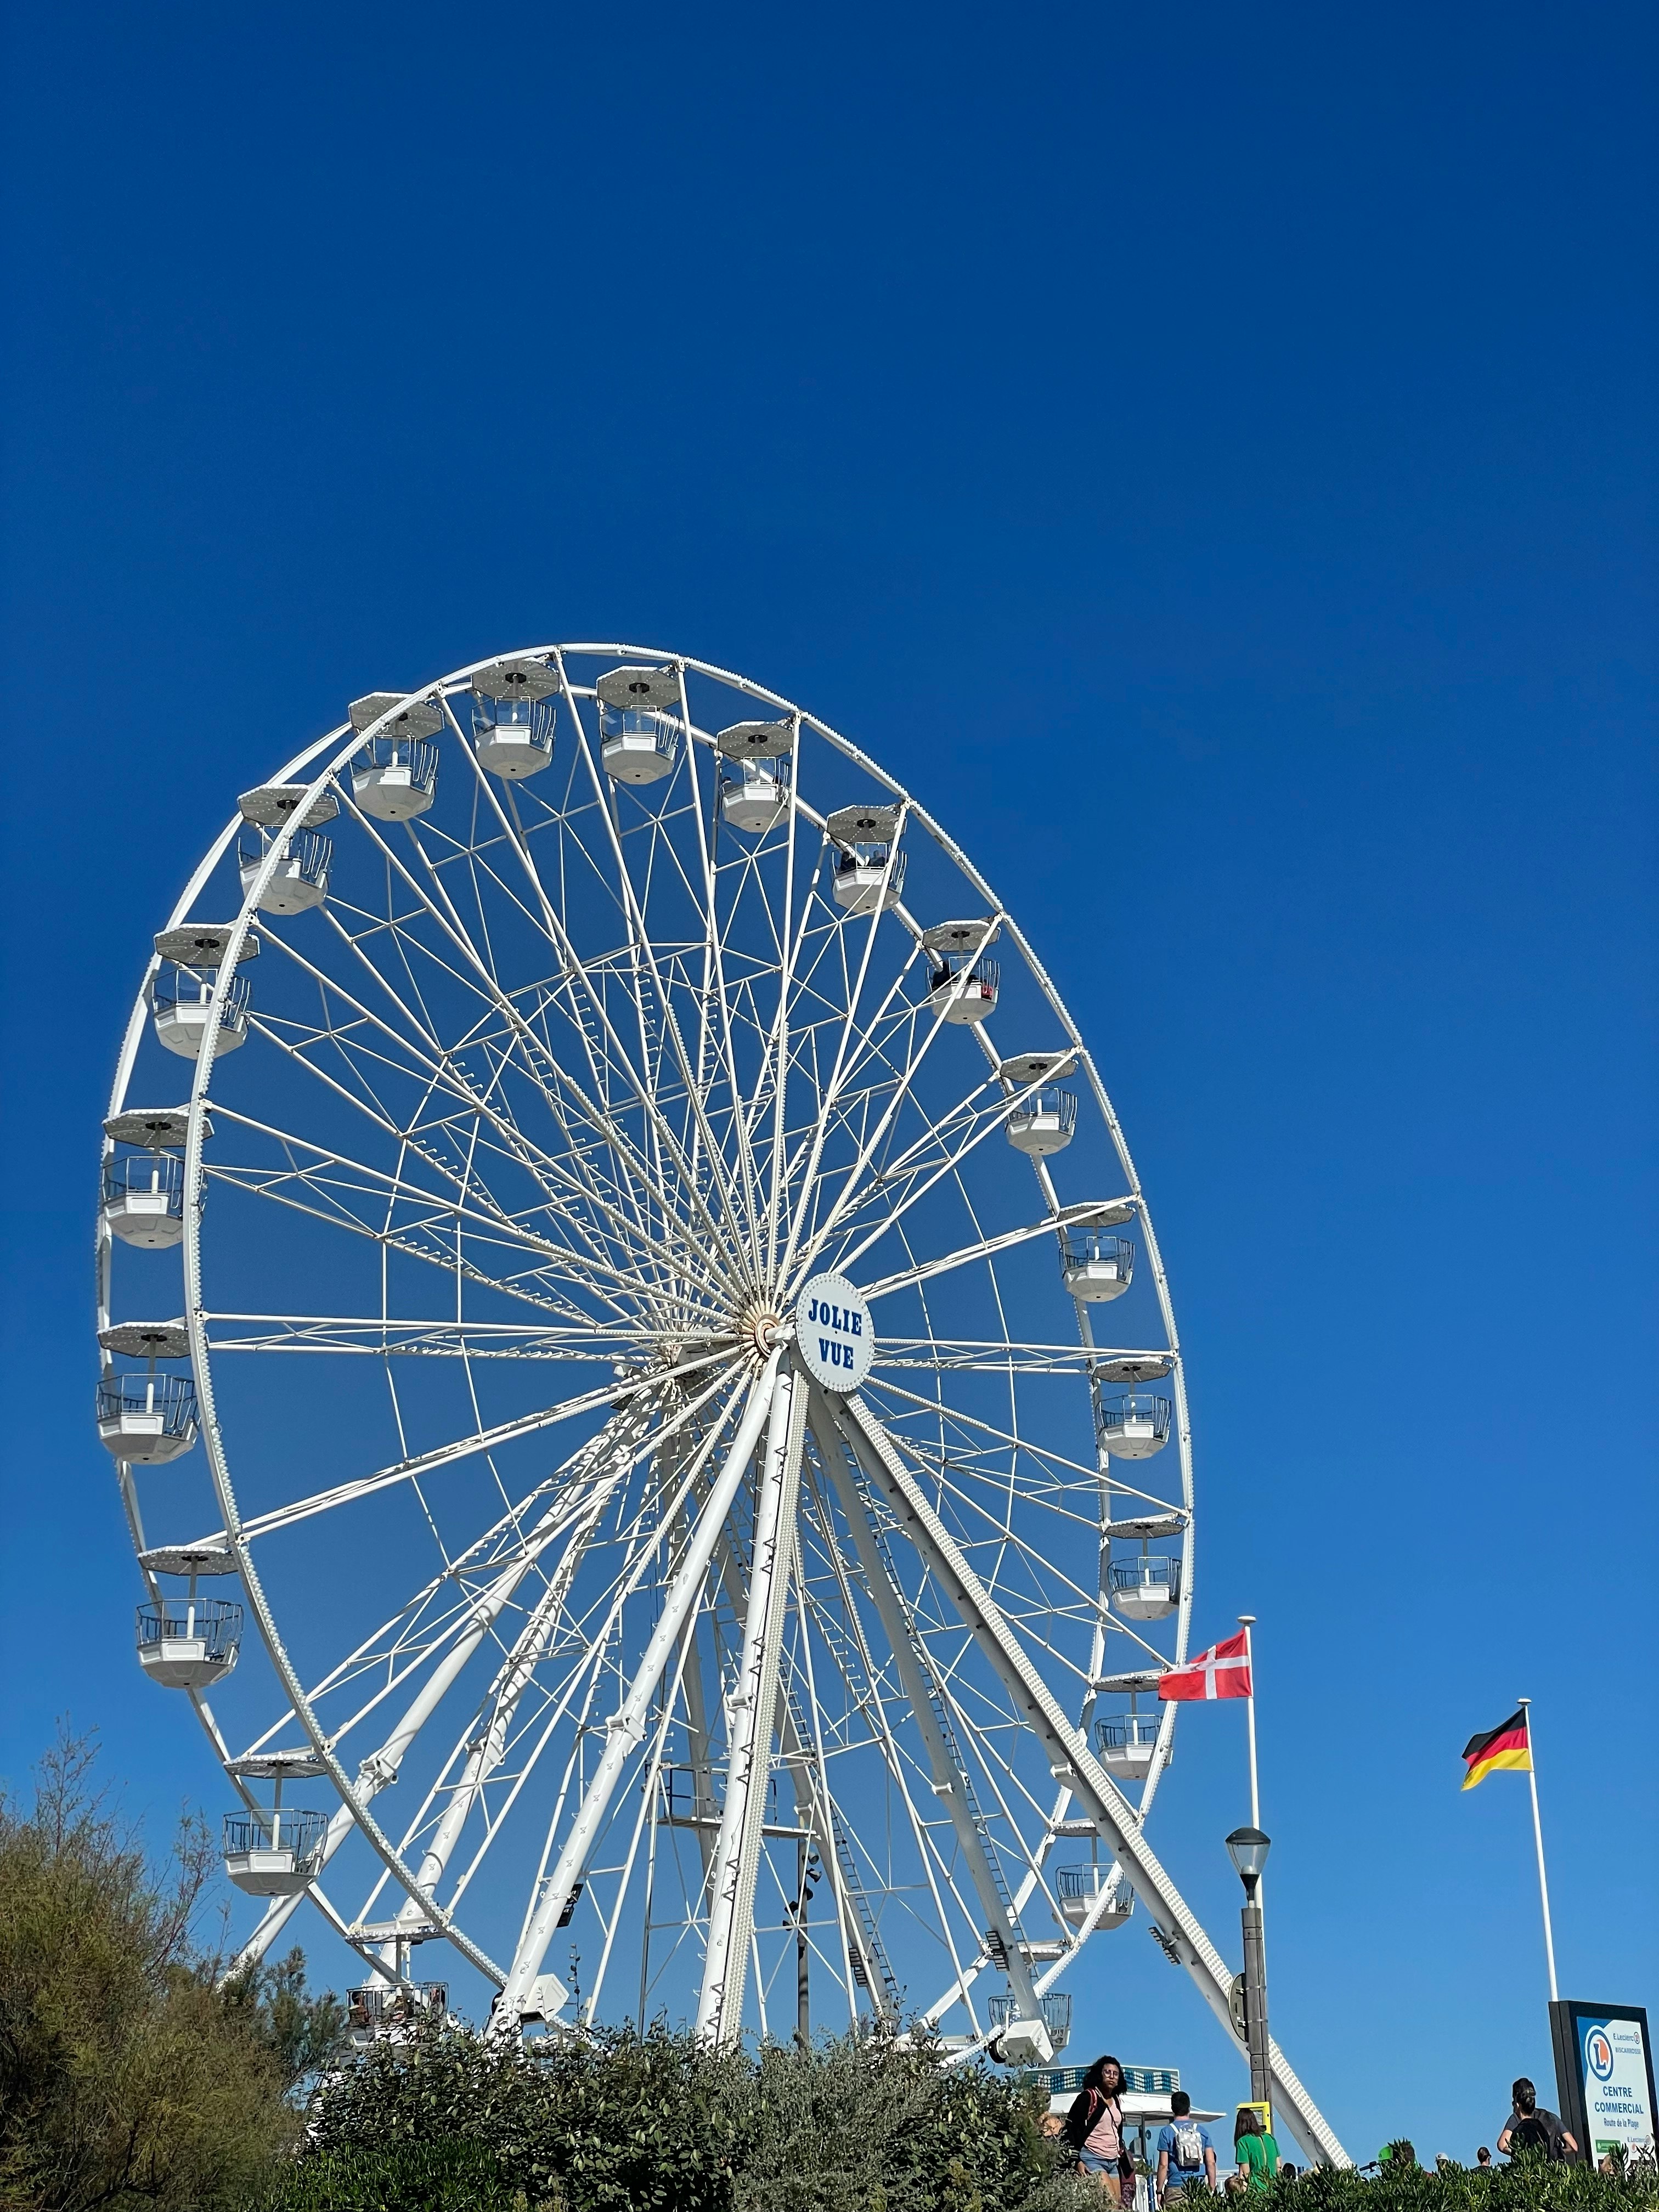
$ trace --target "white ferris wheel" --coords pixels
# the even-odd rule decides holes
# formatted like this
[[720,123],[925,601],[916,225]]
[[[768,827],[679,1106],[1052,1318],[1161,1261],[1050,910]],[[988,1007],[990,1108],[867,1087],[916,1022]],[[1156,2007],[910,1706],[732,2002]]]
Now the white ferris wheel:
[[[836,731],[760,685],[676,653],[580,643],[516,651],[407,693],[374,693],[240,801],[162,929],[127,1028],[105,1130],[98,1407],[145,1582],[137,1656],[194,1705],[237,1799],[224,1825],[229,1879],[264,1904],[246,1955],[260,1956],[307,1899],[363,1960],[355,2014],[369,2027],[448,2000],[411,1962],[430,1943],[483,1978],[501,2026],[667,2015],[717,2037],[924,2022],[955,2051],[1042,2063],[1064,2043],[1078,1954],[1146,1926],[1230,2027],[1230,1974],[1146,1841],[1179,1708],[1157,1700],[1158,1674],[1187,1652],[1195,1511],[1185,1385],[1170,1292],[1146,1200],[1094,1056],[1000,896],[924,806]],[[1343,2154],[1275,2046],[1277,2099],[1310,2156]]]

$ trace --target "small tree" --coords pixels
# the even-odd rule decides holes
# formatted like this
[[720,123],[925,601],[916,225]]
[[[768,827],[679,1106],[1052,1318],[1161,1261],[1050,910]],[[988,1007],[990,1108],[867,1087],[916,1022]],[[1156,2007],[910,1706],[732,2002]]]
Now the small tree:
[[319,2059],[319,2044],[331,2033],[331,2002],[306,1999],[299,1958],[220,1989],[219,1962],[196,1941],[218,1857],[199,1818],[182,1818],[163,1869],[150,1867],[135,1831],[115,1818],[93,1783],[94,1743],[64,1735],[40,1766],[33,1802],[26,1810],[0,1794],[0,2208],[17,2212],[94,2212],[144,2204],[165,2212],[203,2212],[243,2204],[274,2154],[297,2137],[301,2124],[286,2093]]

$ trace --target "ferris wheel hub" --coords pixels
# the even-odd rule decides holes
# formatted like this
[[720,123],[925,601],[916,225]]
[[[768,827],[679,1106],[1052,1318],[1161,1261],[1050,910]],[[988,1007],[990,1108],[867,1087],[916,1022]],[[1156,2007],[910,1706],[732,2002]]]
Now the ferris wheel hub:
[[751,1345],[762,1357],[769,1357],[781,1340],[783,1330],[783,1318],[768,1304],[757,1304],[748,1307],[737,1319],[737,1333],[740,1340]]

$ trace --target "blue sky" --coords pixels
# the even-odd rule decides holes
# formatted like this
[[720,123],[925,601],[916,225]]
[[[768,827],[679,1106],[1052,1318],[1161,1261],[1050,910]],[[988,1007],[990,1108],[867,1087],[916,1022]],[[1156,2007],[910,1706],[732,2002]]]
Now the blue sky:
[[[1190,1358],[1200,1492],[1200,1640],[1256,1612],[1275,2029],[1357,2156],[1396,2130],[1466,2157],[1499,2125],[1512,2073],[1550,2074],[1525,1785],[1504,1777],[1459,1797],[1461,1744],[1533,1694],[1565,1991],[1658,2003],[1652,1758],[1654,1103],[1652,15],[1605,7],[1103,9],[550,10],[48,9],[11,16],[6,162],[9,1117],[6,1280],[12,1353],[0,1771],[21,1778],[62,1711],[99,1728],[135,1809],[219,1804],[222,1787],[184,1711],[140,1680],[130,1648],[136,1577],[90,1418],[90,1244],[99,1113],[147,941],[234,798],[361,694],[533,640],[631,635],[749,672],[846,729],[927,802],[1005,892],[1094,1042],[1153,1200]],[[1093,1947],[1078,1984],[1077,2045],[1181,2067],[1201,2104],[1241,2094],[1241,2069],[1188,1986],[1134,1929]],[[1245,1811],[1239,1715],[1196,1715],[1157,1811],[1155,1844],[1230,1954],[1237,1892],[1219,1839]]]

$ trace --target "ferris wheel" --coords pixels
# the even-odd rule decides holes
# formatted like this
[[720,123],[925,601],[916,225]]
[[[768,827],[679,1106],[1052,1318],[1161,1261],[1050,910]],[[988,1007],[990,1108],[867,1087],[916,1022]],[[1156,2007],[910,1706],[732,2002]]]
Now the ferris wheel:
[[[363,1960],[353,2014],[366,2030],[449,2002],[417,1957],[481,1977],[501,2028],[667,2015],[722,2039],[877,2023],[1016,2063],[1046,2063],[1065,2043],[1076,1959],[1146,1926],[1232,2032],[1229,1973],[1146,1840],[1179,1707],[1157,1699],[1158,1676],[1188,1651],[1195,1507],[1184,1377],[1169,1288],[1146,1200],[1096,1061],[1007,906],[921,802],[821,720],[747,679],[662,649],[578,643],[517,650],[408,692],[374,693],[239,802],[163,927],[127,1028],[104,1131],[98,1411],[144,1577],[138,1660],[192,1704],[235,1796],[224,1827],[228,1878],[264,1905],[244,1956],[258,1958],[307,1901]],[[1275,2046],[1279,2101],[1310,2156],[1342,2152]]]

